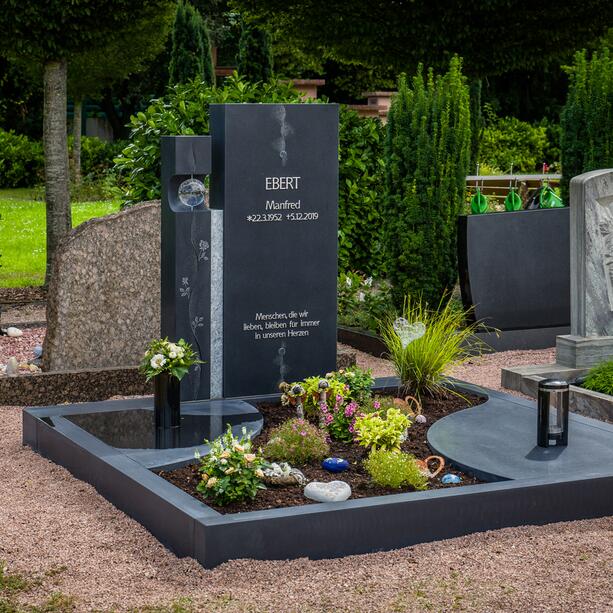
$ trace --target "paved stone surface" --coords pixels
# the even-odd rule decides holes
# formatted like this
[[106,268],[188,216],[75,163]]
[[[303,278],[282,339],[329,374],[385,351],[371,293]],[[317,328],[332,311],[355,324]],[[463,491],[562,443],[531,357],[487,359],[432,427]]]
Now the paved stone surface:
[[510,404],[508,395],[503,403],[497,392],[490,395],[490,402],[452,414],[434,424],[428,432],[428,441],[435,451],[455,463],[483,476],[489,475],[503,479],[514,479],[565,476],[575,473],[590,474],[610,474],[613,466],[613,425],[571,414],[569,422],[569,443],[567,447],[540,448],[536,444],[537,415],[533,403],[519,399]]

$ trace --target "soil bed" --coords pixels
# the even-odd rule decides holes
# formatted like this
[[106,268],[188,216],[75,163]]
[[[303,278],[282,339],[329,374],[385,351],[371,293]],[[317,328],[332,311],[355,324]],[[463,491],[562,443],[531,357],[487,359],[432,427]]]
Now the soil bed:
[[[235,503],[221,507],[204,498],[196,489],[199,482],[198,464],[194,463],[172,471],[158,471],[159,475],[184,491],[206,503],[210,507],[223,514],[253,511],[310,504],[315,502],[303,497],[303,486],[270,486],[265,490],[261,490],[253,500]],[[355,444],[331,441],[329,457],[341,457],[349,461],[350,469],[336,475],[323,469],[320,463],[314,463],[299,467],[309,481],[324,481],[343,480],[351,486],[352,492],[351,499],[410,492],[414,490],[410,486],[397,489],[382,487],[372,483],[363,465],[368,453],[366,449]],[[423,413],[427,418],[427,424],[414,423],[409,429],[407,439],[402,446],[402,451],[413,454],[417,459],[424,459],[432,454],[427,442],[426,435],[428,428],[438,420],[452,413],[485,402],[484,398],[472,395],[464,395],[464,399],[451,395],[443,398],[425,398],[423,402]],[[293,416],[292,410],[279,404],[264,403],[257,406],[264,418],[264,426],[262,431],[254,440],[254,447],[263,447],[268,440],[271,430]],[[472,476],[446,466],[436,479],[430,480],[428,489],[437,489],[476,484],[482,482]],[[461,484],[453,485],[445,485],[440,482],[440,477],[451,470],[462,478]],[[431,470],[436,468],[437,462],[432,462]]]

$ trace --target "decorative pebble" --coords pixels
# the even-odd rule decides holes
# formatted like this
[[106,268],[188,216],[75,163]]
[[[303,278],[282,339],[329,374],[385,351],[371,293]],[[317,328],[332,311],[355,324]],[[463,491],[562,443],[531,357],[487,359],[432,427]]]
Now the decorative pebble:
[[314,481],[306,485],[304,492],[304,496],[312,500],[319,502],[337,502],[347,500],[351,495],[351,487],[346,482],[340,481],[334,481],[327,483]]
[[418,414],[415,419],[416,423],[425,424],[427,421],[426,417],[422,414]]
[[5,374],[8,375],[14,375],[18,373],[19,368],[19,364],[16,358],[14,357],[10,357],[6,365]]
[[36,359],[40,358],[42,357],[43,349],[41,345],[36,345],[33,349],[33,354]]
[[12,338],[20,337],[23,335],[23,331],[21,329],[14,327],[11,326],[6,329],[6,332],[9,337],[14,337]]
[[322,467],[326,470],[333,473],[339,473],[344,471],[349,468],[349,462],[343,458],[335,457],[330,457],[323,460]]
[[263,478],[264,483],[271,485],[303,485],[308,481],[301,471],[292,467],[286,462],[281,463],[273,463],[263,470],[264,477]]
[[441,483],[446,484],[459,484],[461,481],[461,477],[455,474],[450,473],[446,473],[441,479]]

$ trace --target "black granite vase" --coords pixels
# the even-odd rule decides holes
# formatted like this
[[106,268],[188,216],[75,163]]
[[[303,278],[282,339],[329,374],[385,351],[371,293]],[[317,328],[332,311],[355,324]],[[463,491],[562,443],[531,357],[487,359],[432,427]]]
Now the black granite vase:
[[180,380],[166,372],[158,374],[154,379],[154,403],[155,421],[156,429],[163,429],[178,428],[180,425]]

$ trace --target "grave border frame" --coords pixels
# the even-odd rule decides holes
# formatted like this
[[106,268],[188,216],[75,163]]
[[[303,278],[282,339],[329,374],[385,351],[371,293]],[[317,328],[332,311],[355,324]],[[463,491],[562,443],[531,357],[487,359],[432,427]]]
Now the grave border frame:
[[[118,508],[140,523],[177,555],[193,557],[208,569],[231,559],[246,558],[269,560],[305,557],[320,559],[393,549],[507,527],[602,517],[613,513],[613,468],[582,474],[568,474],[564,477],[513,480],[436,490],[348,500],[340,503],[324,503],[235,514],[222,515],[165,480],[119,450],[112,448],[76,426],[63,431],[44,421],[50,414],[59,415],[71,405],[23,409],[23,442],[41,455],[68,469],[74,476],[93,485],[98,492]],[[457,390],[487,396],[486,403],[516,403],[533,407],[530,401],[458,381]],[[394,377],[376,380],[375,390],[393,387],[399,382]],[[274,395],[242,398],[253,404],[278,398]],[[572,419],[585,420],[575,414]]]

